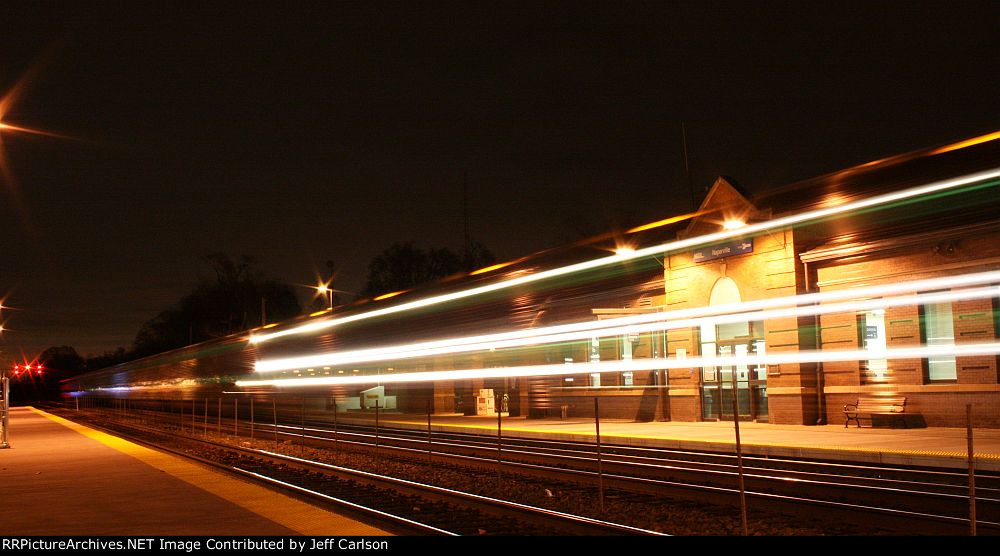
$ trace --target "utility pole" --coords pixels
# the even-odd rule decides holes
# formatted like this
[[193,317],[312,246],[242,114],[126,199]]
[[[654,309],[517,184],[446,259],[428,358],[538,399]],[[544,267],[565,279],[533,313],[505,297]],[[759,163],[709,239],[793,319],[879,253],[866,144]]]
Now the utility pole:
[[464,247],[466,256],[471,256],[471,237],[469,216],[468,203],[468,172],[466,171],[463,175],[462,195],[463,201],[463,216],[464,238]]
[[0,369],[0,449],[10,448],[9,439],[9,409],[10,405],[9,400],[9,378],[6,373],[5,369]]
[[689,164],[687,143],[686,134],[686,127],[684,122],[681,122],[682,130],[682,136],[684,156],[686,177],[688,183],[692,206],[691,209],[692,212],[698,209],[697,201],[691,176]]

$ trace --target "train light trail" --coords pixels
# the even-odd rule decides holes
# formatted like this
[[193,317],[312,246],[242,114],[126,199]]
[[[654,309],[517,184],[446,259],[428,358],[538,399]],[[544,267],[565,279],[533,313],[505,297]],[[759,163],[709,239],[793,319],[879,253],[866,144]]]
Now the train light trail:
[[937,193],[945,192],[972,185],[996,186],[1000,177],[1000,168],[993,169],[855,201],[837,206],[821,208],[764,222],[750,224],[735,230],[727,230],[639,249],[628,255],[614,255],[526,275],[461,291],[430,297],[366,312],[304,324],[287,329],[263,334],[258,333],[250,335],[249,342],[259,343],[290,335],[326,329],[340,325],[458,300],[547,279],[621,263],[625,261],[676,251],[776,229],[780,229],[842,215],[854,211],[878,207]]
[[[995,271],[898,283],[708,307],[637,315],[485,335],[458,337],[420,343],[396,345],[362,350],[259,361],[255,366],[256,372],[272,372],[312,366],[344,365],[534,345],[642,332],[775,318],[808,316],[969,299],[989,298],[998,295],[1000,288],[992,287],[911,295],[885,299],[842,302],[846,299],[875,298],[917,291],[929,291],[1000,282],[1000,272]],[[799,307],[764,310],[776,307],[788,307],[794,305]]]
[[690,213],[676,216],[642,225],[626,230],[625,234],[631,234],[669,225],[682,221],[691,219],[708,213],[708,211],[697,211]]
[[510,261],[503,263],[499,263],[470,272],[469,275],[472,276],[486,273],[513,265],[522,260],[523,259],[517,259],[519,260]]
[[964,344],[948,346],[921,346],[880,350],[816,350],[760,355],[692,357],[668,359],[636,359],[609,361],[516,366],[479,369],[462,369],[357,376],[243,380],[235,382],[238,387],[296,387],[402,383],[541,376],[559,376],[598,373],[700,368],[705,367],[731,367],[777,365],[881,359],[912,359],[944,357],[994,356],[1000,354],[1000,343]]
[[261,361],[256,366],[256,372],[268,372],[298,369],[304,367],[326,365],[348,365],[397,360],[519,347],[549,345],[595,338],[603,338],[695,327],[720,325],[771,319],[842,313],[854,313],[876,309],[997,297],[1000,293],[1000,286],[970,290],[924,294],[887,299],[874,299],[856,302],[810,306],[758,312],[733,313],[715,317],[665,320],[661,318],[665,313],[656,314],[660,319],[649,319],[641,325],[636,323],[637,319],[630,319],[624,324],[618,319],[589,322],[602,326],[589,329],[585,328],[572,332],[556,334],[547,329],[538,329],[536,335],[526,334],[519,338],[502,340],[486,339],[476,342],[462,342],[462,338],[450,340],[455,344],[429,348],[414,344],[372,349],[363,354],[357,352]]
[[969,139],[942,147],[931,152],[932,155],[940,154],[980,144],[991,141],[1000,139],[1000,131],[996,131],[991,133]]

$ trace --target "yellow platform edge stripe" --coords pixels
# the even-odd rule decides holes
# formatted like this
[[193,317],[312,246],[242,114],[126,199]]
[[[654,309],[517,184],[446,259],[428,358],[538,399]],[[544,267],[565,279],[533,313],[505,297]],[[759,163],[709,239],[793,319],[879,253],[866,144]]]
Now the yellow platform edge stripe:
[[30,410],[72,430],[122,453],[135,458],[152,467],[300,534],[310,536],[382,536],[390,533],[336,514],[260,486],[231,477],[219,472],[172,455],[160,452],[85,426],[29,406]]

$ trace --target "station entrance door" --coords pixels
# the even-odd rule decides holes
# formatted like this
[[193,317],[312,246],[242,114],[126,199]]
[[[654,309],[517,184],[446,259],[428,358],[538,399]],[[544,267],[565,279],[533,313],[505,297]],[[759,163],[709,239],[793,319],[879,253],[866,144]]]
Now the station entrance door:
[[[737,398],[738,418],[742,421],[768,422],[768,405],[766,375],[766,364],[761,366],[741,364],[702,368],[702,418],[706,420],[733,420],[733,396]],[[744,356],[763,353],[764,340],[755,338],[737,338],[739,339],[716,340],[715,354],[722,357],[735,356]]]
[[[734,416],[733,398],[737,400],[737,419],[748,420],[764,422],[768,420],[768,409],[766,380],[767,374],[766,365],[750,365],[746,362],[738,362],[732,365],[701,367],[702,420],[732,420]],[[723,322],[719,324],[707,323],[699,328],[700,353],[704,356],[734,357],[738,359],[750,355],[764,355],[765,346],[763,321]],[[741,300],[739,288],[731,278],[722,277],[714,284],[710,298],[710,306],[739,304]]]

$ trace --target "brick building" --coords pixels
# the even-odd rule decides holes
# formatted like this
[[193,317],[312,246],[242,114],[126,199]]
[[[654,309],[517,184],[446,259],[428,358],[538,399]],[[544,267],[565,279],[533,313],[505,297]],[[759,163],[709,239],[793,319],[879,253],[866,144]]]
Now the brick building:
[[[311,396],[316,409],[367,412],[369,396],[389,411],[476,414],[484,390],[495,392],[500,408],[511,415],[591,417],[597,397],[603,416],[640,420],[732,420],[735,403],[740,419],[781,424],[839,423],[846,403],[880,392],[907,397],[906,410],[931,426],[964,425],[965,406],[972,403],[977,425],[1000,427],[1000,386],[997,361],[998,295],[989,289],[978,298],[863,305],[848,310],[815,296],[872,299],[872,288],[929,279],[1000,270],[1000,133],[893,157],[751,196],[732,179],[718,177],[697,211],[450,278],[381,300],[368,300],[237,335],[157,355],[78,377],[64,384],[68,392],[189,400],[230,392]],[[644,329],[619,328],[562,338],[402,355],[438,342],[469,342],[498,334],[530,334],[558,327],[632,318],[657,321]],[[768,313],[731,309],[724,320],[687,321],[679,315],[780,302],[793,308],[808,303],[810,312]],[[892,358],[867,355],[923,345],[939,350],[925,357]],[[688,358],[730,357],[729,363],[687,365]],[[994,350],[957,356],[947,350],[982,345]],[[893,295],[927,295],[922,285]],[[763,356],[771,359],[740,363],[741,356]],[[412,373],[432,374],[434,378],[416,382]],[[830,353],[851,353],[851,357],[825,358]],[[374,350],[381,355],[351,359]]]
[[[1000,194],[995,177],[985,177],[946,194],[930,194],[872,209],[847,212],[706,246],[666,253],[663,260],[663,291],[645,311],[665,311],[751,301],[1000,269]],[[575,397],[603,395],[632,402],[605,404],[616,417],[686,421],[732,419],[733,374],[735,370],[740,418],[782,424],[838,423],[844,419],[843,406],[862,397],[889,393],[907,398],[907,412],[919,415],[929,426],[957,426],[965,423],[965,404],[972,404],[979,426],[1000,426],[1000,388],[995,354],[963,357],[815,362],[741,367],[674,368],[642,381],[641,386],[666,385],[650,411],[637,410],[649,393],[630,392],[619,379],[600,378],[601,384],[620,386],[616,392],[577,391]],[[668,330],[659,343],[669,359],[709,355],[770,354],[803,350],[844,350],[996,342],[998,330],[998,297],[801,317],[791,317]],[[730,180],[720,177],[709,190],[695,219],[676,232],[679,239],[717,232],[729,221],[767,221],[990,170],[1000,165],[1000,141],[994,136],[890,158],[752,197]],[[640,309],[594,309],[597,317],[633,313]],[[586,404],[572,404],[572,396],[563,396],[557,403],[587,411]]]

